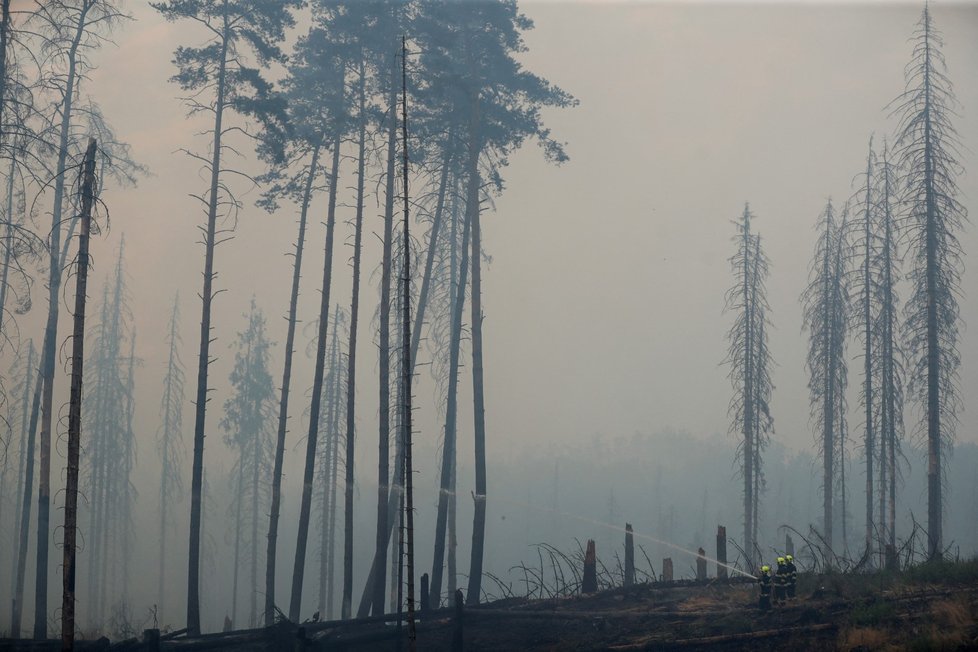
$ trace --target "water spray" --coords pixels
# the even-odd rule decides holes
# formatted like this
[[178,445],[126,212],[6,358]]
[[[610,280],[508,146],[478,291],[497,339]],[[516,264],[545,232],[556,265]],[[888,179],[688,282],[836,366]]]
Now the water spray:
[[[626,529],[620,526],[546,507],[533,505],[525,502],[496,497],[494,500],[526,508],[535,509],[588,523],[620,532],[627,533]],[[752,574],[730,565],[682,547],[670,542],[659,539],[650,535],[634,531],[633,536],[650,541],[687,554],[697,558],[702,558],[741,576],[755,578]]]

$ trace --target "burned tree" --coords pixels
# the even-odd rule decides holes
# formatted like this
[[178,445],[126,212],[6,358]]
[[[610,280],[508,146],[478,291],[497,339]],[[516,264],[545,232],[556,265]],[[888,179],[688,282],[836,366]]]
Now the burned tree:
[[347,317],[337,305],[334,312],[329,348],[327,353],[328,363],[324,384],[320,417],[319,432],[323,439],[323,445],[317,449],[319,480],[315,497],[319,504],[319,526],[320,530],[319,557],[318,610],[324,619],[332,619],[334,611],[335,552],[336,534],[337,484],[343,427],[347,406],[344,394],[347,375],[345,356],[342,354],[340,332],[344,327]]
[[906,307],[905,333],[911,380],[908,390],[922,408],[923,418],[917,429],[927,443],[928,521],[928,557],[941,558],[944,552],[943,525],[946,455],[953,441],[961,400],[958,389],[959,352],[956,344],[961,321],[958,300],[963,264],[959,237],[967,211],[958,200],[957,178],[963,171],[958,157],[958,137],[951,120],[957,104],[946,70],[940,33],[934,28],[930,7],[926,4],[914,34],[912,58],[905,71],[906,89],[897,100],[896,112],[901,117],[897,145],[903,177],[902,199],[907,209],[902,221],[911,263],[907,274],[912,288]]
[[172,504],[183,492],[183,476],[181,472],[185,451],[182,434],[183,424],[183,403],[185,399],[185,374],[180,352],[182,341],[179,325],[179,298],[175,296],[166,341],[168,350],[166,372],[164,378],[160,410],[161,422],[157,435],[157,443],[160,465],[159,549],[158,602],[158,614],[161,620],[165,617],[167,537],[168,526],[172,516]]
[[858,263],[853,266],[852,296],[859,304],[852,307],[852,314],[858,315],[859,325],[858,332],[862,339],[863,351],[863,382],[860,396],[864,418],[864,438],[863,442],[866,486],[865,535],[864,545],[866,554],[872,559],[875,532],[874,517],[875,512],[874,493],[874,462],[878,456],[877,432],[878,428],[875,418],[878,408],[878,398],[876,381],[878,374],[876,368],[878,339],[873,327],[878,313],[878,288],[881,281],[876,264],[880,261],[879,253],[880,243],[878,203],[874,193],[876,184],[875,177],[876,158],[870,137],[865,171],[861,183],[854,196],[856,211],[853,232],[853,241],[846,246]]
[[83,486],[87,501],[86,553],[87,579],[86,615],[92,627],[100,627],[108,616],[109,599],[125,593],[125,582],[117,583],[119,570],[130,553],[134,491],[130,476],[135,460],[129,414],[131,391],[127,378],[130,360],[124,347],[134,336],[124,263],[125,243],[123,238],[111,280],[104,285],[99,318],[91,335],[92,345],[86,368],[88,374],[83,412],[85,430],[90,433],[83,455],[85,473]]
[[[839,515],[834,510],[836,497],[844,494],[845,432],[847,403],[845,394],[847,382],[846,339],[850,319],[848,280],[845,268],[847,257],[844,253],[846,225],[845,210],[840,218],[830,200],[821,214],[816,227],[819,233],[810,270],[810,283],[802,295],[804,327],[809,331],[809,349],[806,365],[809,372],[809,388],[812,417],[817,439],[821,445],[823,468],[823,536],[830,549],[834,546],[834,526]],[[844,497],[842,498],[842,521],[845,517]]]
[[97,191],[95,176],[96,140],[90,139],[82,169],[80,217],[81,225],[77,263],[75,302],[73,320],[70,397],[69,404],[67,472],[63,542],[63,593],[61,627],[62,649],[69,650],[74,648],[75,626],[76,543],[77,537],[77,507],[79,483],[79,463],[81,439],[83,373],[85,322],[89,257],[89,244],[94,206]]
[[761,247],[761,237],[751,232],[751,221],[754,216],[746,204],[734,238],[737,250],[730,260],[735,282],[726,295],[725,311],[735,313],[734,324],[728,332],[729,347],[726,362],[730,367],[730,377],[735,391],[728,410],[732,418],[731,429],[740,439],[737,450],[744,484],[744,548],[749,566],[756,562],[759,549],[757,543],[760,495],[763,486],[762,453],[768,442],[773,423],[770,413],[770,398],[773,387],[770,376],[771,358],[767,343],[768,308],[765,283],[768,273],[768,263]]
[[[102,45],[113,25],[124,17],[114,0],[55,0],[43,5],[32,17],[34,28],[44,35],[49,54],[50,67],[45,74],[45,79],[55,90],[56,98],[52,121],[59,121],[57,140],[51,229],[48,239],[48,311],[41,356],[41,417],[39,437],[38,520],[37,560],[35,580],[35,603],[34,638],[45,638],[47,634],[48,612],[48,585],[50,526],[50,470],[51,440],[55,408],[53,400],[63,261],[61,236],[63,214],[68,200],[65,193],[66,171],[72,158],[80,153],[77,135],[73,132],[76,95],[87,70],[91,67],[88,54]],[[20,627],[20,611],[16,611],[11,633],[18,636]]]
[[[249,599],[248,622],[252,628],[262,621],[262,613],[258,607],[260,544],[259,528],[261,517],[267,508],[270,488],[266,482],[272,468],[274,403],[274,387],[269,365],[270,343],[266,333],[264,316],[252,300],[246,329],[238,333],[234,365],[229,380],[233,394],[224,404],[224,416],[221,423],[228,444],[235,453],[235,462],[232,471],[234,488],[231,509],[235,516],[234,578],[232,600],[232,622],[237,622],[238,579],[241,562],[245,562],[248,573],[247,594]],[[247,559],[242,561],[242,550]]]
[[877,226],[880,240],[874,265],[878,280],[874,287],[878,307],[873,327],[877,345],[873,351],[874,359],[873,369],[878,375],[876,382],[878,400],[877,415],[879,438],[879,505],[878,520],[881,540],[894,558],[896,550],[896,488],[899,469],[897,461],[902,455],[904,397],[903,382],[905,372],[903,350],[898,320],[899,302],[896,285],[900,278],[901,253],[898,247],[901,226],[897,216],[898,176],[895,167],[890,161],[888,147],[884,144],[882,155],[878,162],[875,183]]

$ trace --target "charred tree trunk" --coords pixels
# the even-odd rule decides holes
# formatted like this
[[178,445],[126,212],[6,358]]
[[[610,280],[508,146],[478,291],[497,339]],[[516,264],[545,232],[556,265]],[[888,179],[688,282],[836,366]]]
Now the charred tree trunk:
[[372,600],[374,616],[384,613],[384,593],[386,581],[386,563],[389,540],[388,517],[388,496],[390,488],[390,315],[393,221],[396,165],[397,103],[396,83],[397,75],[396,61],[392,55],[390,88],[388,102],[388,135],[381,289],[379,341],[379,443],[375,569]]
[[632,525],[626,522],[624,573],[623,582],[624,586],[628,587],[634,585],[635,581],[634,548],[634,537]]
[[295,560],[289,616],[293,622],[299,622],[300,616],[306,547],[308,538],[320,410],[324,379],[324,371],[330,308],[330,296],[337,190],[340,156],[341,134],[337,133],[333,141],[326,232],[325,251],[317,345],[317,351],[306,453]]
[[442,572],[445,549],[445,536],[450,500],[452,492],[451,479],[456,456],[458,395],[458,373],[461,344],[462,316],[464,308],[467,281],[471,226],[471,213],[466,211],[463,222],[461,262],[459,268],[459,278],[455,293],[452,317],[447,398],[444,439],[442,451],[440,490],[439,494],[430,589],[430,598],[433,605],[439,605],[442,579]]
[[26,576],[27,548],[29,540],[35,459],[36,440],[44,378],[42,371],[45,362],[46,350],[41,352],[41,363],[36,378],[30,420],[27,433],[27,452],[25,466],[24,490],[21,504],[21,508],[15,589],[12,603],[11,638],[19,639],[23,612],[23,598]]
[[210,163],[211,174],[205,240],[205,261],[203,274],[202,307],[195,415],[194,440],[191,487],[191,507],[188,562],[187,629],[190,636],[200,635],[200,560],[202,483],[206,409],[208,398],[208,369],[210,361],[211,325],[211,314],[213,297],[214,257],[219,200],[224,108],[226,103],[227,63],[230,33],[226,15],[220,45],[221,51],[216,90],[212,159]]
[[80,446],[86,297],[89,262],[89,240],[91,228],[91,216],[95,191],[94,169],[95,165],[96,141],[91,138],[85,155],[81,193],[81,226],[79,236],[78,266],[75,299],[69,408],[67,473],[65,498],[63,588],[62,615],[61,625],[62,650],[69,651],[74,649],[75,619],[75,603],[77,506]]
[[411,347],[412,343],[411,330],[410,292],[411,272],[409,221],[409,153],[407,111],[406,39],[402,36],[402,146],[403,226],[402,329],[402,399],[403,403],[401,424],[404,455],[405,515],[406,537],[406,571],[407,606],[410,652],[416,652],[416,643],[414,563],[414,527],[412,441],[412,380],[413,376]]
[[34,639],[42,639],[47,637],[47,614],[48,562],[50,534],[50,454],[53,417],[53,394],[62,272],[60,249],[61,235],[61,223],[64,200],[65,181],[73,102],[77,75],[77,54],[85,29],[85,18],[90,5],[84,5],[74,29],[75,33],[68,52],[64,99],[61,109],[61,119],[51,231],[49,241],[49,309],[44,339],[44,352],[42,356],[42,375],[41,420],[39,442],[38,529],[36,570]]
[[289,397],[296,325],[297,319],[296,315],[301,273],[301,268],[308,211],[312,190],[313,181],[317,171],[320,148],[318,144],[313,149],[302,200],[298,233],[295,247],[293,273],[289,307],[283,376],[279,408],[278,425],[272,482],[271,500],[266,558],[264,621],[266,626],[271,626],[274,622],[276,564],[277,560],[277,537],[281,495],[282,470],[288,421]]
[[[352,596],[353,503],[354,482],[356,355],[357,344],[364,202],[366,115],[365,85],[366,75],[364,58],[361,50],[358,63],[358,117],[359,121],[357,171],[357,201],[355,223],[350,331],[347,378],[347,394],[345,458],[344,524],[344,582],[340,616],[345,619],[351,616]],[[368,580],[368,587],[372,587]]]
[[[435,213],[429,239],[426,264],[418,301],[417,313],[415,317],[411,345],[411,370],[413,374],[416,367],[420,341],[420,336],[429,295],[438,235],[441,230],[451,154],[448,149],[451,145],[446,145]],[[378,576],[376,568],[386,560],[375,553],[357,612],[358,617],[365,617],[369,615],[375,597],[374,593]],[[388,491],[387,504],[387,530],[386,535],[388,544],[396,521],[391,515],[397,507],[398,499],[397,492]]]
[[486,434],[483,371],[483,351],[481,293],[480,177],[478,167],[478,161],[481,144],[478,132],[481,117],[478,97],[474,97],[472,108],[469,165],[467,210],[472,224],[472,250],[471,255],[472,277],[472,342],[475,457],[475,484],[472,547],[467,597],[468,604],[477,605],[481,598],[481,586],[486,524],[486,455],[485,444]]

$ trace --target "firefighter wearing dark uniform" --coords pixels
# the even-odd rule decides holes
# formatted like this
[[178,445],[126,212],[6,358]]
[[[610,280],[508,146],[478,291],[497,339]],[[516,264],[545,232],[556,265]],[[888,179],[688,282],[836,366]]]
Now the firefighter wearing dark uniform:
[[787,580],[787,598],[789,601],[795,599],[796,591],[797,570],[793,560],[793,555],[786,555],[786,568],[788,573]]
[[763,610],[769,610],[771,607],[771,602],[772,580],[770,572],[770,567],[764,564],[761,568],[761,573],[757,580],[760,588],[759,601],[759,608]]
[[774,594],[774,602],[779,605],[785,603],[788,580],[788,573],[786,565],[786,561],[784,557],[778,557],[777,562],[778,566],[774,580],[775,589]]

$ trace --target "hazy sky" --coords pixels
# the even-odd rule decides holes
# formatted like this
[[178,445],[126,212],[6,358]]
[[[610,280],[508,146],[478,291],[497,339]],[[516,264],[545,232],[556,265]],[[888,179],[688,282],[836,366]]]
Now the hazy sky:
[[[537,27],[527,35],[526,66],[577,96],[579,107],[545,114],[556,137],[567,141],[571,161],[560,168],[548,166],[532,144],[512,158],[505,192],[485,221],[485,249],[493,257],[484,280],[487,397],[490,452],[526,439],[554,442],[600,434],[612,436],[673,426],[704,435],[726,431],[730,387],[723,361],[730,318],[722,314],[735,220],[749,199],[771,261],[770,293],[777,438],[794,448],[811,447],[799,295],[806,284],[815,219],[829,196],[840,203],[852,193],[851,180],[862,169],[870,133],[880,140],[894,131],[886,106],[903,89],[903,71],[920,7],[915,4],[850,5],[526,3],[521,6]],[[95,244],[99,281],[125,232],[143,367],[137,384],[142,398],[154,398],[163,371],[165,315],[175,291],[181,292],[185,363],[196,366],[202,249],[194,243],[201,212],[189,195],[207,186],[193,163],[175,150],[207,145],[193,133],[207,125],[187,120],[175,86],[168,82],[174,45],[200,42],[186,24],[167,24],[140,1],[129,5],[136,20],[117,32],[118,49],[105,48],[85,92],[97,98],[118,133],[153,174],[136,189],[107,189],[104,198],[112,212],[112,235]],[[268,315],[273,338],[282,341],[291,260],[285,257],[295,233],[296,210],[288,205],[271,217],[253,206],[251,193],[234,239],[217,250],[218,283],[229,290],[217,299],[214,393],[209,424],[216,424],[231,357],[228,345],[253,294]],[[948,68],[963,107],[956,124],[965,144],[962,200],[974,215],[978,193],[978,83],[972,69],[978,57],[978,4],[934,5],[935,24],[945,33]],[[309,322],[317,315],[325,200],[319,199],[309,236],[300,315]],[[364,437],[376,430],[375,325],[363,325],[359,425]],[[962,396],[978,393],[978,335],[962,331]],[[364,302],[371,311],[377,295],[378,238],[366,237]],[[967,258],[962,314],[967,323],[978,322],[978,267]],[[435,437],[432,385],[422,371],[420,438]],[[349,303],[350,267],[339,264],[334,279],[333,300]],[[978,414],[963,413],[959,438],[978,441]],[[381,230],[380,210],[373,203],[365,224],[374,234]],[[978,232],[970,228],[961,239],[966,253],[978,250]],[[302,359],[296,381],[300,388],[311,385],[311,367]],[[339,225],[337,258],[342,264],[351,250],[340,245],[351,229]],[[155,399],[140,403],[147,424],[155,421]],[[853,363],[850,383],[858,384],[857,365]]]

